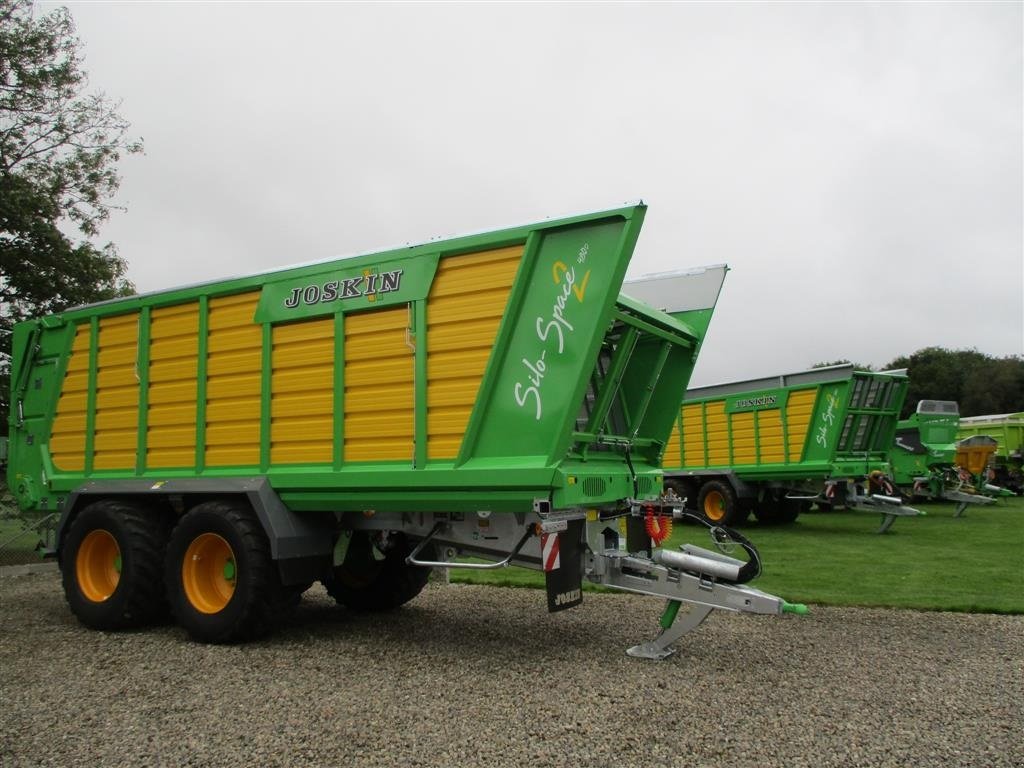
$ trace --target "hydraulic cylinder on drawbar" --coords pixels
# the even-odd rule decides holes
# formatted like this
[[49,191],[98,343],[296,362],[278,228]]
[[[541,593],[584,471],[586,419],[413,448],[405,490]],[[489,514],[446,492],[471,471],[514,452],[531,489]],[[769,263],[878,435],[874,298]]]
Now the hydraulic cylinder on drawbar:
[[731,562],[703,557],[683,552],[662,549],[658,549],[653,553],[652,558],[656,563],[678,570],[706,575],[731,582],[736,582],[739,578],[740,570],[743,564],[739,561]]

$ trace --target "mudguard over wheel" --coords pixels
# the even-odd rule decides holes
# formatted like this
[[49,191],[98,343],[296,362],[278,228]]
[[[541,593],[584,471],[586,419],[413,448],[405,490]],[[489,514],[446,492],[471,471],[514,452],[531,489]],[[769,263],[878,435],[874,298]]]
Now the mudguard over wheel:
[[[430,569],[409,565],[404,561],[413,548],[403,534],[392,534],[387,540],[387,545],[383,551],[377,547],[372,534],[366,531],[354,531],[352,536],[344,563],[333,569],[331,576],[323,581],[326,590],[339,604],[356,611],[384,611],[396,608],[415,598],[424,588],[429,578]],[[428,546],[417,556],[430,560],[434,559],[433,546]]]
[[712,480],[704,483],[698,497],[698,511],[710,524],[730,526],[739,524],[745,520],[749,510],[740,508],[735,492],[727,481]]
[[226,501],[211,501],[196,506],[182,517],[172,533],[167,552],[166,575],[168,597],[174,617],[193,639],[209,643],[226,643],[247,640],[265,634],[296,602],[294,591],[282,588],[276,566],[271,557],[269,542],[253,511],[242,504]]
[[60,560],[65,597],[74,615],[86,626],[102,630],[128,629],[164,620],[168,612],[164,591],[163,564],[170,529],[168,517],[156,511],[147,511],[129,502],[109,499],[91,503],[75,517],[62,544]]

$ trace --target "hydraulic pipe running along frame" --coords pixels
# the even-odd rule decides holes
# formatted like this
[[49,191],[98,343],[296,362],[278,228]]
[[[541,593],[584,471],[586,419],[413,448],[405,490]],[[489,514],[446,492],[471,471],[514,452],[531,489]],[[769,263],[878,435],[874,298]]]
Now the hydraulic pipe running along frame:
[[[594,511],[578,510],[517,515],[507,531],[489,530],[494,544],[482,547],[478,533],[478,520],[448,516],[434,521],[405,561],[411,565],[447,569],[495,569],[515,565],[549,572],[542,557],[535,556],[539,537],[552,534],[583,535],[578,558],[572,557],[576,547],[563,545],[560,567],[578,571],[578,580],[633,593],[662,597],[668,601],[659,620],[659,630],[655,638],[627,649],[629,656],[659,660],[674,654],[673,645],[684,635],[696,629],[715,609],[769,615],[806,614],[807,608],[738,582],[755,577],[761,568],[756,552],[747,541],[744,546],[754,564],[726,554],[737,546],[736,532],[717,526],[710,527],[711,538],[719,552],[686,543],[677,550],[649,547],[630,552],[623,530],[641,521],[650,502],[629,501],[627,510],[616,516],[603,516]],[[662,518],[687,516],[682,507],[683,499],[668,495],[658,509]],[[419,560],[420,553],[431,543],[440,554],[437,560]],[[456,559],[465,554],[490,558],[492,563],[463,562]],[[407,532],[416,531],[417,522],[406,518],[403,527]],[[570,592],[572,600],[583,599],[578,587]],[[512,548],[503,557],[496,551],[500,545]],[[549,579],[549,601],[556,599]],[[688,613],[679,613],[683,603],[689,606]],[[425,519],[419,524],[425,527],[431,522]]]

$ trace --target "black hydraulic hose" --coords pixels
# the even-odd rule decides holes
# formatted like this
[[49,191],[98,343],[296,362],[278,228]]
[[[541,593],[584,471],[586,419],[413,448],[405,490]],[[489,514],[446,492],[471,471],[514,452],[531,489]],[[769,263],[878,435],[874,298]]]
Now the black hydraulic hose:
[[710,529],[712,537],[716,543],[732,542],[741,546],[750,558],[740,569],[736,579],[727,583],[744,584],[756,578],[761,572],[761,561],[758,551],[751,541],[734,529],[710,523],[701,516],[683,510],[682,517],[697,521]]

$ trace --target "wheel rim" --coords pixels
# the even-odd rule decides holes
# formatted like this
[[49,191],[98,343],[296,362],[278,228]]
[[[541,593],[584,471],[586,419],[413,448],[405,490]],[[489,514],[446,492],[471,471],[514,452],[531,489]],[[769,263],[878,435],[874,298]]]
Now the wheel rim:
[[704,502],[704,514],[710,520],[716,522],[721,521],[725,516],[725,500],[723,495],[718,491],[711,490],[706,494]]
[[87,534],[79,547],[76,557],[76,574],[78,585],[83,595],[92,602],[104,602],[112,596],[120,582],[121,558],[120,549],[114,536],[106,530],[96,529]]
[[204,533],[193,540],[186,551],[182,566],[182,579],[186,597],[195,609],[206,614],[217,613],[226,607],[234,594],[236,583],[236,567],[234,553],[227,541],[217,534]]

